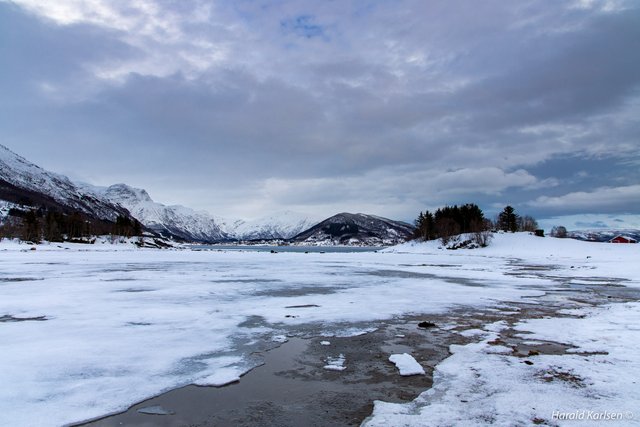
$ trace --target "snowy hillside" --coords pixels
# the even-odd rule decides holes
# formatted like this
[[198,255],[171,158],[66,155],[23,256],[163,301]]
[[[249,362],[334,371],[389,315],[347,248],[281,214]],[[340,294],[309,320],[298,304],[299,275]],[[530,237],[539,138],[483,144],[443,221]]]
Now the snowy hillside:
[[62,210],[70,209],[80,211],[92,217],[113,221],[120,215],[127,215],[126,211],[115,205],[99,197],[85,192],[65,176],[47,171],[21,157],[0,144],[0,200],[30,206],[50,206]]
[[238,239],[243,240],[270,239],[289,239],[310,228],[317,224],[320,221],[307,215],[290,211],[285,211],[257,219],[252,221],[239,221],[227,229],[228,233]]
[[[538,237],[528,232],[504,233],[493,233],[493,238],[487,248],[477,249],[459,249],[455,252],[468,252],[481,254],[485,256],[507,257],[515,253],[535,262],[541,262],[566,259],[572,257],[583,259],[590,259],[594,253],[606,254],[608,256],[613,254],[634,252],[635,248],[640,249],[640,245],[630,245],[583,241],[568,238],[562,239],[551,237]],[[443,249],[440,240],[422,241],[414,240],[383,250],[385,252],[403,254],[434,254],[453,253],[454,251]],[[607,270],[607,274],[615,274],[614,270]],[[634,265],[631,269],[638,270]],[[621,248],[627,246],[632,249]]]
[[183,206],[167,206],[153,201],[147,192],[143,189],[133,188],[125,184],[117,184],[106,188],[84,185],[85,189],[105,198],[111,202],[127,209],[131,215],[151,230],[168,237],[175,237],[189,241],[195,241],[208,242],[228,240],[229,236],[220,226],[214,217],[205,212],[198,212]]

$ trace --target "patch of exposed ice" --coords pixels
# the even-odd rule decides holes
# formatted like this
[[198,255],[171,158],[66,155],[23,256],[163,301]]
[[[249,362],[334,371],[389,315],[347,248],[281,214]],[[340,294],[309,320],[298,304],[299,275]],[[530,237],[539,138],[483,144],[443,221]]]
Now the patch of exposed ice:
[[484,326],[484,330],[490,332],[499,332],[507,328],[508,327],[508,323],[506,321],[502,320]]
[[459,332],[459,334],[465,337],[471,337],[481,335],[483,335],[487,333],[487,331],[479,329],[467,329],[469,330],[464,330]]
[[346,369],[346,366],[344,365],[346,360],[344,355],[340,354],[339,356],[335,357],[327,357],[326,361],[326,365],[323,368],[327,370],[342,371]]
[[288,341],[288,339],[286,335],[276,335],[271,338],[271,339],[273,342],[284,343]]
[[209,359],[203,359],[198,361],[207,365],[207,368],[201,371],[199,378],[193,381],[195,385],[220,387],[240,380],[240,377],[250,368],[246,365],[241,357],[233,356],[225,356]]
[[155,406],[150,406],[137,409],[138,414],[139,413],[151,415],[171,415],[175,414],[175,412],[170,410],[168,410],[159,405],[153,405]]
[[395,364],[398,369],[401,376],[424,375],[425,372],[422,366],[416,361],[414,357],[407,353],[401,354],[394,354],[389,357],[389,361]]
[[373,327],[369,328],[363,328],[353,327],[351,328],[342,328],[336,331],[326,331],[322,333],[322,336],[329,337],[336,337],[340,338],[353,337],[364,335],[370,333],[375,332],[378,328]]

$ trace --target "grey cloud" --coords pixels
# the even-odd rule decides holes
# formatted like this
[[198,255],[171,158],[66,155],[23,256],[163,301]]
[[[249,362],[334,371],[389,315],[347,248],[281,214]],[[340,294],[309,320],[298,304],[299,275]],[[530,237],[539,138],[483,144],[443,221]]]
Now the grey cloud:
[[[117,15],[149,23],[148,34],[131,24],[110,28],[107,21],[70,24],[36,19],[10,4],[0,3],[0,32],[16,43],[0,45],[10,66],[0,84],[11,96],[1,102],[0,135],[8,146],[54,170],[70,171],[101,184],[123,181],[146,188],[161,202],[186,204],[220,213],[231,203],[254,209],[278,209],[281,204],[327,210],[342,205],[398,212],[403,204],[405,220],[417,207],[471,201],[491,206],[509,203],[538,212],[576,211],[567,200],[578,201],[574,194],[604,187],[628,187],[639,183],[637,143],[640,94],[640,9],[633,2],[623,13],[571,8],[564,2],[423,2],[237,2],[213,4],[194,0],[187,8],[183,3],[147,3],[158,9],[148,16],[135,4]],[[595,209],[626,209],[625,204],[590,204]],[[249,203],[229,193],[229,187],[257,201]],[[58,99],[46,91],[57,87]],[[34,90],[38,82],[50,84]],[[577,204],[588,210],[588,201]]]
[[586,116],[617,106],[640,82],[640,9],[619,14],[596,17],[587,29],[568,36],[569,41],[561,51],[551,48],[552,44],[558,42],[557,37],[550,37],[538,46],[522,46],[552,52],[545,57],[529,60],[525,54],[523,64],[503,75],[481,82],[474,87],[460,94],[472,108],[481,104],[492,105],[494,109],[477,115],[477,119],[487,124],[513,127],[525,124],[530,125],[568,120],[581,120]]
[[20,11],[16,5],[0,2],[0,55],[4,58],[2,66],[3,77],[0,82],[3,92],[20,98],[5,98],[5,102],[20,100],[26,94],[37,96],[35,83],[48,82],[54,85],[74,85],[85,84],[89,76],[84,66],[87,64],[123,60],[140,53],[137,49],[120,40],[117,32],[80,24],[64,27],[54,27]]
[[640,198],[640,185],[631,185],[620,187],[603,187],[587,191],[578,191],[555,197],[543,196],[538,197],[535,201],[529,203],[532,206],[554,210],[560,210],[564,212],[584,212],[593,209],[603,213],[618,212],[634,212],[637,208],[637,203]]

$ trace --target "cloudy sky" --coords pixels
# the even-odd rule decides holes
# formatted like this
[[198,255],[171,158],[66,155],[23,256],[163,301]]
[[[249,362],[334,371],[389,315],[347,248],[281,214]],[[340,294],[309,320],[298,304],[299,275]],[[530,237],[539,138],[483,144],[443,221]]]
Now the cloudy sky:
[[477,202],[490,217],[507,204],[540,219],[573,220],[584,225],[640,225],[640,2],[631,1],[279,0],[0,0],[0,143],[45,168],[100,186],[122,182],[147,189],[156,202],[180,204],[224,216],[251,218],[286,209],[325,216],[344,211],[372,213],[411,221],[419,211],[454,203]]

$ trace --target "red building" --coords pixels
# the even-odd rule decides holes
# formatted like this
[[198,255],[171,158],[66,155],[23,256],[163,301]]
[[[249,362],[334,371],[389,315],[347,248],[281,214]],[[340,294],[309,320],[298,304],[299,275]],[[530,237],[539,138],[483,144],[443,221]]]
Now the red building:
[[637,240],[627,236],[618,235],[610,240],[609,242],[612,243],[637,243]]

